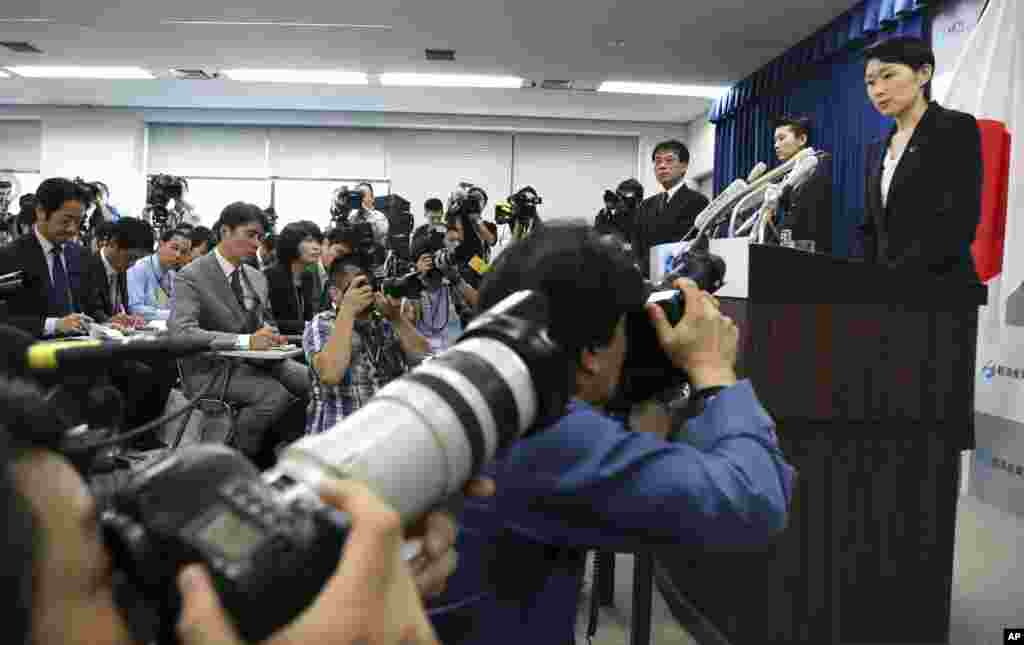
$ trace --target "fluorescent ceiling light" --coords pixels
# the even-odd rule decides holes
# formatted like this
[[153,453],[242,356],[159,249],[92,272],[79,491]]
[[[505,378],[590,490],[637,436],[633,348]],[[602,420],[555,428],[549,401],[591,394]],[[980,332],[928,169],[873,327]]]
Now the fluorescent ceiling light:
[[517,89],[523,87],[523,79],[519,77],[451,74],[386,73],[380,75],[380,83],[385,86],[414,87],[442,87],[453,88],[457,87],[474,88],[508,88]]
[[156,78],[148,71],[139,67],[111,67],[89,66],[11,66],[6,68],[19,76],[30,78],[56,78],[120,80],[127,79],[151,79]]
[[728,87],[684,85],[649,83],[619,82],[606,81],[599,86],[598,92],[632,94],[661,95],[716,99],[727,91]]
[[291,21],[254,20],[250,21],[234,21],[215,19],[181,19],[173,18],[161,20],[159,24],[168,25],[222,26],[246,26],[298,28],[340,29],[357,30],[369,30],[388,31],[394,28],[390,25],[377,25],[342,23],[314,23]]
[[53,19],[47,18],[0,18],[0,23],[9,24],[20,24],[43,23],[50,23],[54,22]]
[[248,82],[290,83],[345,85],[368,85],[368,79],[366,73],[331,70],[314,70],[298,69],[294,70],[282,69],[235,69],[233,70],[225,70],[221,73],[232,80]]
[[4,70],[0,70],[0,78],[9,78],[12,76]]

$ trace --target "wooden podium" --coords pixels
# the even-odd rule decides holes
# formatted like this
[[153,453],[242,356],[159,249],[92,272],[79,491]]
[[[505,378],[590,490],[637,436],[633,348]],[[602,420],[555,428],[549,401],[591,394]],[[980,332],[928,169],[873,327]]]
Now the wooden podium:
[[[787,529],[770,546],[743,552],[658,551],[655,556],[655,579],[677,619],[704,645],[947,643],[949,625],[960,451],[973,446],[973,410],[978,307],[986,302],[986,287],[774,246],[745,245],[742,241],[722,240],[727,246],[711,250],[725,255],[734,287],[720,291],[722,307],[741,328],[739,374],[751,380],[760,399],[776,421],[781,448],[799,474]],[[733,254],[749,252],[749,276],[732,276]]]

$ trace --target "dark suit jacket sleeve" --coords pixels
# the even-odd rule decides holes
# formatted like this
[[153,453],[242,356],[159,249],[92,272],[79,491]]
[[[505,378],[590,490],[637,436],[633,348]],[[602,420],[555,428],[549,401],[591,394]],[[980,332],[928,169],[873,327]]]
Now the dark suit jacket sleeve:
[[301,334],[304,328],[304,323],[297,309],[292,279],[288,267],[278,264],[263,272],[267,280],[271,312],[282,334]]
[[832,180],[829,161],[820,163],[811,177],[802,185],[792,193],[787,219],[792,225],[794,240],[814,240],[817,252],[831,253],[832,247]]
[[936,132],[948,154],[943,156],[943,163],[936,167],[941,169],[928,183],[929,187],[941,193],[936,201],[937,209],[934,216],[921,221],[929,222],[930,230],[924,231],[901,257],[896,265],[912,262],[930,267],[944,267],[953,258],[961,256],[965,240],[973,241],[980,218],[982,179],[982,164],[980,135],[975,118],[967,114],[947,111],[940,127]]
[[[7,300],[8,316],[3,322],[18,328],[35,337],[40,337],[43,333],[46,310],[45,281],[41,285],[42,278],[28,269],[28,264],[22,257],[25,252],[20,241],[15,241],[0,248],[0,275],[18,271],[25,271],[23,286],[19,292]],[[38,290],[43,290],[43,295],[41,300]]]
[[872,263],[878,262],[877,251],[877,235],[874,217],[874,210],[872,204],[872,182],[874,181],[872,160],[878,158],[881,154],[881,144],[876,141],[867,146],[864,168],[864,221],[858,228],[863,243],[863,255],[865,262]]
[[97,254],[88,253],[82,255],[84,265],[81,302],[82,312],[90,316],[99,322],[104,323],[109,321],[113,314],[111,309],[112,305],[109,296],[109,284],[105,268],[102,261]]
[[[78,246],[76,250],[78,267],[80,274],[78,287],[74,296],[80,312],[98,321],[103,322],[109,321],[109,316],[105,313],[101,299],[99,289],[107,287],[106,274],[101,262],[90,252],[83,247]],[[97,275],[97,269],[93,264],[94,258],[99,265]]]

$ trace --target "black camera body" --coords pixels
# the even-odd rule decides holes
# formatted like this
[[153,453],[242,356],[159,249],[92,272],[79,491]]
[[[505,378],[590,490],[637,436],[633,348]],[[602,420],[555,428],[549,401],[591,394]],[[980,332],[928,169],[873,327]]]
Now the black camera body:
[[504,208],[500,204],[496,207],[495,216],[495,223],[513,226],[517,224],[527,224],[535,219],[539,218],[536,207],[543,203],[543,200],[532,186],[527,186],[508,197],[507,204],[512,208]]
[[359,211],[362,207],[362,195],[360,191],[356,190],[352,190],[347,186],[342,186],[335,190],[330,210],[332,220],[336,223],[347,220],[349,214],[353,211]]
[[262,640],[293,619],[308,606],[334,572],[347,532],[347,517],[320,502],[318,498],[284,476],[268,483],[242,455],[220,445],[203,444],[179,450],[141,473],[125,488],[118,492],[102,518],[105,537],[120,568],[127,574],[127,582],[143,601],[127,611],[132,630],[165,643],[175,643],[173,628],[182,603],[175,582],[179,569],[190,562],[207,563],[217,594],[242,637],[249,642]]
[[[627,313],[627,346],[621,381],[609,409],[627,413],[633,404],[648,400],[665,391],[678,390],[688,379],[686,373],[674,366],[662,347],[647,312],[642,309]],[[709,252],[709,240],[702,235],[684,253],[677,257],[672,270],[658,283],[644,281],[644,302],[657,304],[663,309],[670,324],[676,325],[685,314],[685,300],[683,294],[672,284],[680,278],[690,278],[703,291],[714,293],[723,286],[726,266],[722,258]]]

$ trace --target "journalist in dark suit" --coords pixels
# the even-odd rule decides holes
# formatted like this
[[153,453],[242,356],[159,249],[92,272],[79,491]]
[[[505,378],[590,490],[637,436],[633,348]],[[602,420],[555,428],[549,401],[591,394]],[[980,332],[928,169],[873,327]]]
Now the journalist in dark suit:
[[[149,224],[136,218],[123,217],[106,225],[107,240],[98,253],[88,256],[86,266],[91,275],[91,283],[96,285],[97,319],[119,325],[139,326],[145,323],[143,317],[126,314],[129,302],[127,271],[131,265],[153,252],[154,234]],[[110,373],[113,382],[125,398],[125,427],[133,429],[163,414],[169,394],[177,379],[177,370],[173,360],[153,358],[142,361],[134,361],[112,365]],[[144,438],[139,445],[145,446],[151,438]]]
[[[271,311],[267,280],[261,272],[243,263],[243,259],[254,255],[264,233],[264,212],[255,205],[237,202],[225,207],[219,222],[221,241],[213,251],[187,265],[177,276],[168,328],[172,334],[196,337],[212,341],[231,341],[241,350],[265,350],[286,342],[279,334]],[[263,446],[269,430],[282,421],[283,429],[272,438],[277,441],[301,434],[304,426],[304,401],[308,398],[311,386],[307,369],[293,359],[273,361],[233,362],[230,380],[224,399],[240,409],[236,422],[236,446],[247,455],[263,462],[261,450],[272,445]],[[181,361],[186,388],[190,392],[197,392],[222,370],[222,362],[215,358],[202,356]]]
[[971,250],[980,216],[982,169],[980,134],[974,117],[927,101],[927,90],[934,72],[935,58],[928,44],[916,38],[900,37],[879,43],[867,51],[865,73],[868,96],[879,113],[894,118],[895,124],[886,138],[870,145],[867,158],[865,222],[862,228],[866,261],[923,270],[936,275],[972,281],[978,281]]
[[656,178],[665,191],[647,199],[642,203],[635,227],[633,250],[638,264],[645,277],[649,276],[651,248],[660,244],[678,242],[691,230],[697,215],[709,204],[708,198],[686,187],[683,182],[690,159],[689,151],[681,142],[673,140],[660,143],[656,146],[652,156]]
[[31,231],[0,249],[0,276],[15,271],[24,271],[23,288],[7,301],[8,323],[36,337],[83,333],[86,329],[83,315],[99,320],[106,319],[96,301],[99,285],[93,283],[93,275],[87,268],[88,250],[71,240],[78,234],[88,197],[75,183],[63,178],[53,178],[43,181],[37,190],[36,221]]
[[302,335],[306,325],[320,309],[320,294],[316,266],[320,258],[323,236],[315,222],[301,221],[287,224],[278,236],[276,242],[277,263],[264,271],[268,283],[271,310],[281,332],[290,335]]

